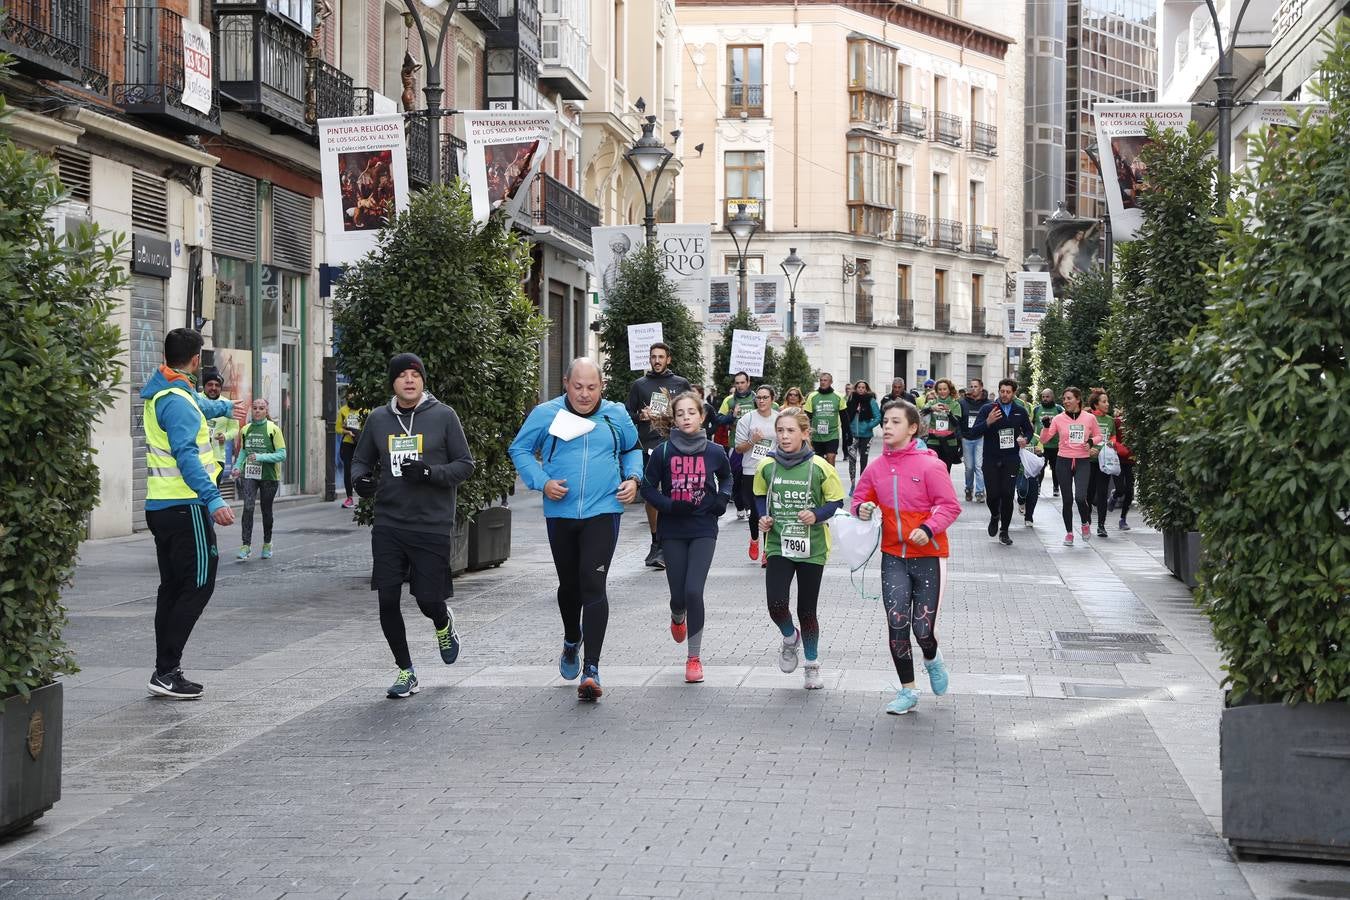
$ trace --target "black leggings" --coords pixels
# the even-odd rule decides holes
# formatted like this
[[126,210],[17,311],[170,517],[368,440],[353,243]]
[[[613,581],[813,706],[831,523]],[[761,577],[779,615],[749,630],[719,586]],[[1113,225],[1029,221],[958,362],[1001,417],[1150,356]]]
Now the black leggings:
[[742,473],[738,488],[739,492],[739,507],[748,510],[748,520],[750,536],[752,541],[759,539],[759,518],[756,512],[756,504],[753,489],[754,475]]
[[854,437],[852,439],[855,451],[848,455],[850,479],[851,482],[856,482],[857,472],[865,472],[868,465],[870,452],[870,439]]
[[261,504],[264,543],[271,543],[273,527],[273,503],[280,483],[275,480],[241,479],[243,506],[241,520],[241,530],[242,544],[246,546],[251,544],[253,528],[255,502],[260,498]]
[[619,536],[620,514],[610,513],[583,519],[547,518],[546,522],[550,545],[559,581],[557,598],[564,629],[564,640],[575,644],[585,636],[584,661],[587,665],[598,665],[607,626],[609,607],[606,589],[607,576]]
[[[1060,488],[1060,482],[1057,464],[1058,454],[1058,448],[1043,448],[1044,457],[1046,461],[1045,468],[1049,470],[1052,480],[1052,489],[1057,492]],[[1041,476],[1044,477],[1044,471]]]
[[1101,470],[1097,461],[1093,460],[1091,464],[1091,471],[1088,495],[1092,506],[1096,508],[1099,528],[1104,529],[1108,513],[1108,498],[1110,490],[1111,476],[1105,475]]
[[882,597],[886,613],[891,655],[902,685],[911,685],[915,679],[910,638],[911,629],[925,660],[933,660],[939,651],[935,628],[937,612],[942,593],[942,560],[936,557],[903,558],[886,553],[882,557]]
[[986,502],[992,517],[997,519],[1000,532],[1007,532],[1011,522],[1016,496],[1016,482],[1021,460],[1015,456],[1010,459],[1004,458],[1000,455],[986,452],[983,463],[983,472],[986,488]]
[[690,539],[664,538],[661,543],[665,556],[667,578],[670,591],[670,607],[673,620],[684,616],[687,626],[688,656],[692,658],[700,656],[702,632],[705,620],[704,589],[716,547],[716,537],[702,537]]
[[1116,478],[1116,494],[1119,499],[1120,518],[1125,521],[1134,497],[1134,464],[1122,461],[1120,474]]
[[1073,516],[1073,509],[1076,502],[1080,519],[1083,524],[1090,524],[1090,513],[1088,501],[1088,490],[1092,465],[1089,459],[1074,459],[1061,456],[1056,459],[1056,469],[1061,492],[1063,521],[1067,532],[1072,533],[1074,529]]
[[769,615],[785,638],[793,638],[795,630],[789,606],[791,584],[795,575],[798,590],[797,614],[805,658],[809,661],[817,660],[819,635],[819,623],[817,617],[818,598],[824,570],[824,565],[792,560],[774,554],[768,558],[766,577],[766,590]]
[[353,495],[352,478],[352,463],[356,444],[354,441],[350,442],[344,441],[340,446],[340,458],[342,462],[345,494],[347,498],[351,499]]
[[[411,669],[412,665],[401,608],[402,584],[378,588],[379,617],[382,630],[393,654],[397,666],[401,669]],[[438,631],[449,623],[449,612],[445,600],[426,601],[415,597],[418,606],[426,617],[431,620]]]

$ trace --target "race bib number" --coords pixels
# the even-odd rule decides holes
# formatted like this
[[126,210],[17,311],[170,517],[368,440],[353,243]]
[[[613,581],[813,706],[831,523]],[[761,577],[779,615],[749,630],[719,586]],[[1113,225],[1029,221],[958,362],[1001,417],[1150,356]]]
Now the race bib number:
[[780,545],[784,556],[793,559],[803,559],[811,557],[811,527],[800,523],[790,523],[782,526],[780,537]]
[[967,416],[967,429],[973,429],[977,417],[974,413]]
[[760,460],[765,459],[771,448],[771,441],[759,441],[752,446],[750,456],[751,460],[757,463]]
[[659,416],[664,416],[668,415],[670,407],[670,399],[668,394],[664,390],[655,392],[651,395],[649,404],[652,415]]
[[934,418],[934,432],[944,433],[949,430],[949,419],[945,417]]
[[389,435],[389,453],[391,476],[396,477],[401,477],[401,467],[404,460],[420,460],[422,456],[422,435]]
[[1002,450],[1008,450],[1014,448],[1015,444],[1015,438],[1014,431],[1009,428],[999,430],[999,448]]
[[245,479],[252,480],[262,480],[262,463],[246,463],[243,470]]
[[345,428],[353,430],[360,430],[361,426],[361,420],[359,414],[349,414],[345,420]]
[[820,435],[828,435],[830,432],[830,422],[823,419],[816,424],[816,432]]
[[1086,428],[1084,424],[1070,424],[1068,431],[1068,439],[1070,444],[1077,446],[1081,446],[1085,443],[1086,437]]

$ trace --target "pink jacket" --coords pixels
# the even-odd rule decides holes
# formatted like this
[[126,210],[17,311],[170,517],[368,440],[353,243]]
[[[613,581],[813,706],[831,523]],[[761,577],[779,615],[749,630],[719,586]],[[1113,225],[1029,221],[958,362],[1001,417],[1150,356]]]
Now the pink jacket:
[[[1105,439],[1096,417],[1087,411],[1081,411],[1075,419],[1066,412],[1057,415],[1048,427],[1042,430],[1040,437],[1043,443],[1059,434],[1058,454],[1059,458],[1076,459],[1085,459],[1090,457],[1090,445],[1101,446]],[[1070,436],[1078,438],[1076,442]]]
[[[896,450],[884,449],[882,456],[872,461],[860,478],[853,493],[852,511],[855,515],[863,502],[877,503],[882,516],[882,550],[890,555],[905,557],[946,557],[950,554],[946,531],[960,514],[961,508],[946,467],[934,451],[918,448],[917,442],[911,441],[906,447]],[[921,526],[930,534],[930,541],[922,546],[909,543],[908,534]]]

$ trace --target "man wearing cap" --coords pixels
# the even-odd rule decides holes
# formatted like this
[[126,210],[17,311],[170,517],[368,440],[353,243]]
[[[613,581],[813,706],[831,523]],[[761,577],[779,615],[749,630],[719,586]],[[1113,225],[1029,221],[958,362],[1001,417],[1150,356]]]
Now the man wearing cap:
[[[221,467],[216,479],[218,488],[232,466],[240,431],[239,422],[230,415],[208,419],[211,443],[217,464]],[[230,403],[229,397],[221,397],[225,381],[216,367],[203,367],[202,391],[208,399],[214,401],[223,399]]]
[[441,658],[447,664],[454,663],[461,647],[447,599],[454,595],[450,574],[451,543],[455,524],[457,487],[473,474],[475,464],[457,413],[426,391],[426,371],[422,360],[413,353],[399,353],[389,361],[389,379],[394,395],[388,404],[372,411],[364,426],[352,460],[353,483],[360,497],[374,497],[371,590],[378,592],[380,624],[399,670],[386,696],[401,699],[419,691],[400,607],[403,581],[408,580],[420,610],[434,625]]

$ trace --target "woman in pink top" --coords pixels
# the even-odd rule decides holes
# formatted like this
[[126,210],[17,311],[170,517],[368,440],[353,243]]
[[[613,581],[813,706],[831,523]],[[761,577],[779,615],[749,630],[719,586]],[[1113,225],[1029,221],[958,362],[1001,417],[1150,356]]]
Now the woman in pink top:
[[1073,508],[1076,500],[1081,524],[1081,531],[1084,541],[1089,540],[1091,534],[1088,486],[1092,468],[1090,460],[1095,459],[1104,439],[1097,417],[1082,409],[1082,393],[1079,388],[1071,386],[1065,389],[1062,400],[1065,411],[1054,418],[1048,427],[1043,429],[1040,436],[1042,443],[1059,436],[1059,450],[1056,462],[1056,473],[1061,490],[1063,519],[1066,527],[1065,546],[1072,547],[1074,542],[1073,527]]

